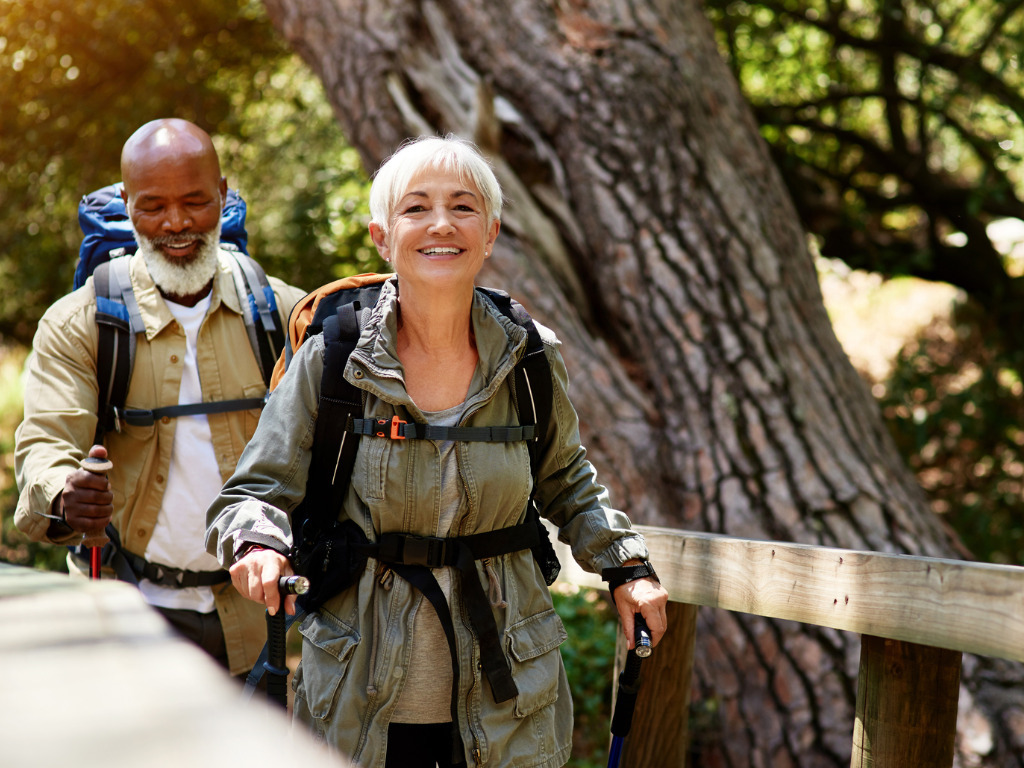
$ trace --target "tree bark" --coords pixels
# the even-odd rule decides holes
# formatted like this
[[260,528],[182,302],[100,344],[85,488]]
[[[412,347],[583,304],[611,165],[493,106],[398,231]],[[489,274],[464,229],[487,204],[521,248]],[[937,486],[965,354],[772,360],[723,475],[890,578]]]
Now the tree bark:
[[[718,51],[698,0],[266,0],[273,22],[321,78],[345,133],[371,171],[408,136],[451,132],[473,139],[492,158],[508,200],[500,237],[482,282],[507,289],[561,337],[589,454],[618,503],[637,522],[823,545],[950,557],[959,552],[892,445],[873,399],[845,356],[830,327],[804,233],[751,114]],[[860,640],[847,634],[739,614],[702,611],[696,638],[692,766],[847,766],[850,760]],[[1023,678],[1019,666],[965,660],[958,750],[964,765],[1024,765],[1024,705],[1012,688]]]

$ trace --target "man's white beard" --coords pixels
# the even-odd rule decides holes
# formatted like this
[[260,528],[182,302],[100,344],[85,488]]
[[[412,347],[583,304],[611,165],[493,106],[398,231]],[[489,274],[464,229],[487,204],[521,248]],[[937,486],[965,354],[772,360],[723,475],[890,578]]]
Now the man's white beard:
[[[203,234],[177,235],[149,238],[139,233],[132,223],[132,229],[138,246],[138,251],[143,257],[148,270],[155,283],[163,294],[178,297],[185,297],[197,294],[212,280],[218,267],[218,256],[221,227],[219,221],[215,229]],[[158,246],[171,243],[179,243],[190,239],[200,240],[200,244],[192,259],[186,263],[175,263],[168,259]]]

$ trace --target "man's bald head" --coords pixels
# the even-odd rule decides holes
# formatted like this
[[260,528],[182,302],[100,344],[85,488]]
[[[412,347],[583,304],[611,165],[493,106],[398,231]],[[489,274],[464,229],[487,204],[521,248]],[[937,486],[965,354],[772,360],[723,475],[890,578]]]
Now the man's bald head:
[[[137,240],[157,284],[165,295],[193,296],[196,281],[204,281],[200,288],[211,280],[216,264],[221,212],[227,196],[227,181],[221,176],[218,157],[210,136],[196,125],[181,119],[161,119],[145,124],[132,135],[124,145],[121,161],[123,187],[122,192]],[[185,274],[198,269],[198,276]]]
[[121,154],[121,170],[123,183],[130,189],[139,172],[145,172],[157,164],[191,161],[198,164],[215,179],[219,180],[221,175],[219,160],[211,138],[203,129],[188,121],[175,118],[153,120],[142,126],[126,141]]

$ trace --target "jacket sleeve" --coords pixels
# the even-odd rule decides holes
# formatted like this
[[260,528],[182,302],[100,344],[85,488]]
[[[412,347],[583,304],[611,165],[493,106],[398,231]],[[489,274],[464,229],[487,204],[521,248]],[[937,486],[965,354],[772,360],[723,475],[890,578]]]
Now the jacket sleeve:
[[542,456],[538,473],[536,496],[541,514],[558,528],[560,541],[570,545],[574,557],[585,570],[598,573],[605,567],[616,567],[633,558],[648,559],[648,551],[642,535],[632,529],[630,521],[624,513],[612,507],[607,490],[597,481],[595,469],[586,456],[586,450],[581,443],[578,416],[568,397],[568,376],[563,359],[549,331],[541,329],[545,339],[545,351],[551,369],[552,387],[552,407],[548,441]]
[[322,337],[316,335],[299,349],[283,378],[268,400],[253,437],[244,450],[234,472],[208,510],[206,539],[207,551],[216,556],[225,567],[231,566],[242,531],[250,531],[274,538],[285,548],[291,545],[291,527],[289,515],[304,497],[316,422],[323,363]]
[[[85,292],[91,293],[91,283],[58,302],[41,319],[33,341],[33,349],[27,362],[24,383],[24,419],[17,429],[15,439],[15,471],[20,494],[15,519],[17,528],[35,541],[52,541],[45,536],[51,520],[43,514],[49,514],[52,502],[63,489],[67,475],[78,468],[80,460],[86,456],[95,432],[97,399],[95,356],[96,344],[95,320],[91,302],[84,302]],[[71,543],[81,539],[81,534],[74,534],[53,543]]]

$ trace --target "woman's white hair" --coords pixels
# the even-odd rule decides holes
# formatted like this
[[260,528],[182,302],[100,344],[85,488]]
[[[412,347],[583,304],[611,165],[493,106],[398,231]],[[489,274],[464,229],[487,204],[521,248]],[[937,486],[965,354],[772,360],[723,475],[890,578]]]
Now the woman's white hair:
[[423,137],[406,142],[389,158],[385,161],[374,176],[369,197],[371,220],[387,235],[399,201],[416,175],[425,170],[435,170],[455,174],[459,179],[471,181],[482,195],[484,212],[489,222],[501,219],[502,197],[500,186],[490,164],[470,141],[451,135],[443,137]]

